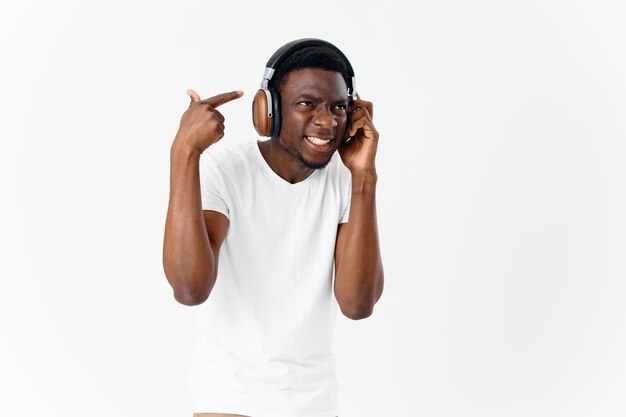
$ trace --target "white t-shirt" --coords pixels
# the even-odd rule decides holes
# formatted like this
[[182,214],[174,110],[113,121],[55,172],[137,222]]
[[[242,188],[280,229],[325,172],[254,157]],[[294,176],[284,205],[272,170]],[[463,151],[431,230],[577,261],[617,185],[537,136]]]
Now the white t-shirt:
[[351,175],[336,153],[326,167],[316,170],[300,183],[290,184],[271,170],[255,141],[241,144],[213,146],[200,156],[200,176],[202,209],[223,213],[229,220],[228,232],[220,251],[216,283],[207,301],[198,307],[198,343],[190,365],[189,379],[194,413],[229,413],[257,417],[334,417],[339,415],[339,384],[336,376],[332,342],[337,309],[333,288],[334,253],[338,224],[347,222],[350,207]]

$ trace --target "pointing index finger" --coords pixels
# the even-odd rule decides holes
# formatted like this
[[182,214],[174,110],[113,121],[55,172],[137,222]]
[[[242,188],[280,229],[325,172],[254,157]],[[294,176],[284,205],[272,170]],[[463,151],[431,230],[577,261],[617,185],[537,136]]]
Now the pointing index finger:
[[233,100],[240,98],[243,94],[243,90],[236,90],[238,91],[233,91],[221,94],[205,99],[200,102],[208,104],[214,108]]

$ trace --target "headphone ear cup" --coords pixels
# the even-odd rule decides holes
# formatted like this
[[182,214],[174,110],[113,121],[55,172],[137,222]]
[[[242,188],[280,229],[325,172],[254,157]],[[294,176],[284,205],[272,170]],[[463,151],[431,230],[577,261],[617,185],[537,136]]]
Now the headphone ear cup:
[[281,127],[281,103],[280,94],[273,88],[269,88],[270,93],[272,98],[272,126],[271,137],[274,138],[279,136]]
[[[268,97],[271,93],[265,89],[259,89],[253,98],[252,109],[253,123],[257,133],[261,136],[270,136],[273,131],[273,118],[268,116]],[[274,115],[273,109],[271,114]]]

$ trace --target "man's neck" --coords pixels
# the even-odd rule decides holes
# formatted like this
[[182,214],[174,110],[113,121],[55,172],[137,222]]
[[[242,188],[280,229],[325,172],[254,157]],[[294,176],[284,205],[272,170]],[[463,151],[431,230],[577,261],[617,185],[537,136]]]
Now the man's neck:
[[289,183],[294,184],[302,181],[314,172],[315,168],[310,168],[305,166],[292,155],[285,150],[280,143],[278,138],[274,138],[270,140],[257,142],[262,155],[266,162],[276,174]]

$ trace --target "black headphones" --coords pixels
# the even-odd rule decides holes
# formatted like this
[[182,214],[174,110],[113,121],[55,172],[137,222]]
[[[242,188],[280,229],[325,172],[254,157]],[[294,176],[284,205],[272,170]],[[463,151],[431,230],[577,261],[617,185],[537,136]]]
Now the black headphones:
[[352,102],[355,97],[355,78],[353,69],[348,59],[337,47],[326,41],[320,39],[308,38],[304,38],[287,43],[275,52],[267,62],[261,85],[261,87],[254,96],[252,109],[253,121],[254,126],[259,135],[274,138],[278,136],[280,131],[281,121],[280,95],[278,91],[268,86],[276,69],[288,56],[296,51],[305,47],[318,46],[326,47],[331,49],[338,53],[343,59],[347,68],[347,78],[345,78],[348,89],[348,93],[349,101]]

